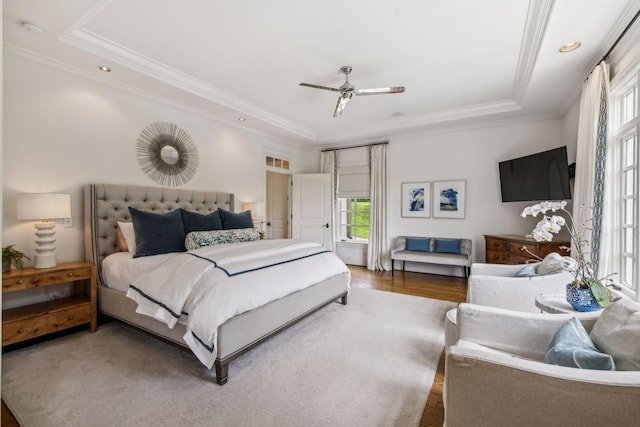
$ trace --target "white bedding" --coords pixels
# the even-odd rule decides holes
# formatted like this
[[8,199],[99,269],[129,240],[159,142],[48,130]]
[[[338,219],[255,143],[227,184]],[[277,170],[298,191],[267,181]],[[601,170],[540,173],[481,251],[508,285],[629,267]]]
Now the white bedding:
[[[261,240],[261,241],[209,246],[188,252],[168,254],[158,261],[150,260],[143,262],[153,270],[133,280],[127,291],[127,295],[138,303],[137,312],[154,317],[172,328],[179,322],[186,325],[185,341],[203,364],[211,369],[216,357],[214,349],[218,327],[232,317],[261,306],[331,277],[350,272],[345,264],[334,254],[316,243],[296,240]],[[130,266],[121,276],[137,273],[139,266]],[[112,277],[112,282],[123,281]],[[133,265],[139,258],[130,261]]]
[[126,292],[130,284],[139,277],[163,264],[176,255],[175,253],[164,254],[152,256],[133,258],[133,252],[116,252],[106,257],[102,262],[102,276],[103,282],[106,286]]

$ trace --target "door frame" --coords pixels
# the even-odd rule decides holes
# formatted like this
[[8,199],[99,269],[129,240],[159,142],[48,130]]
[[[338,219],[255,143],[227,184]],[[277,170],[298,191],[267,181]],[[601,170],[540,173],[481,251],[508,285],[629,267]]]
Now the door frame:
[[[292,212],[291,201],[291,179],[294,169],[293,155],[290,153],[283,152],[264,147],[263,150],[262,160],[263,170],[262,200],[264,201],[264,212],[265,226],[266,228],[267,216],[267,172],[274,172],[288,175],[287,195],[288,195],[287,207],[288,227],[288,234],[291,238],[291,216]],[[267,159],[268,157],[288,162],[288,169],[267,165]]]

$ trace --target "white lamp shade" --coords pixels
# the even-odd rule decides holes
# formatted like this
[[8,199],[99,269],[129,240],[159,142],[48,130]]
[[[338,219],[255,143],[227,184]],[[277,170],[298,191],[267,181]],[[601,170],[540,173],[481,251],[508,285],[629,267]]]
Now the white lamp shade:
[[24,193],[17,195],[17,219],[22,220],[44,220],[62,218],[71,218],[70,198],[70,194],[42,193]]

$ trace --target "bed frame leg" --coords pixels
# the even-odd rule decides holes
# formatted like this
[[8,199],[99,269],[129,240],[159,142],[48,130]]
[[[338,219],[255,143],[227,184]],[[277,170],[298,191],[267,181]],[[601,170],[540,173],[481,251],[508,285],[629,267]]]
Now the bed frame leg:
[[344,294],[341,298],[341,302],[343,305],[347,305],[348,299],[348,294]]
[[228,379],[228,362],[225,363],[220,361],[221,360],[216,360],[214,363],[216,374],[216,381],[218,385],[223,385],[227,383]]

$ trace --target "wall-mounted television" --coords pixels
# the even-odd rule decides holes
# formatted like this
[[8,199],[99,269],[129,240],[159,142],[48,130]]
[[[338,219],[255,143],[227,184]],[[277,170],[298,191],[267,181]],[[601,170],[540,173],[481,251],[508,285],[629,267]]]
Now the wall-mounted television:
[[502,202],[558,200],[571,199],[570,180],[570,167],[568,163],[566,145],[554,149],[526,156],[499,162],[499,168]]

